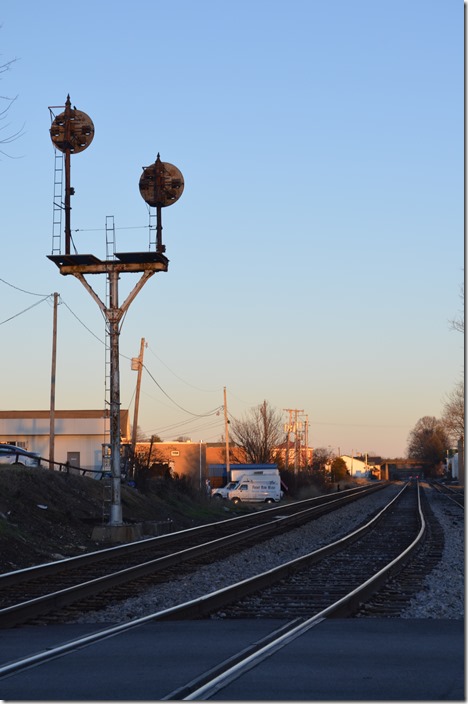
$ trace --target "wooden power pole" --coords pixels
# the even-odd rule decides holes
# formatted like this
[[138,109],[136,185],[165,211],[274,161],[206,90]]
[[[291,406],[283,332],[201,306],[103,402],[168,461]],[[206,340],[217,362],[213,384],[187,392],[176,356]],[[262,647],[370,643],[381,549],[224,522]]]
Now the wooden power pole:
[[227,409],[227,402],[226,387],[224,387],[224,408],[225,430],[225,437],[226,459],[226,463],[227,481],[230,482],[230,471],[229,448],[229,423]]
[[54,292],[53,319],[52,359],[51,368],[51,382],[50,405],[50,422],[49,445],[49,468],[54,470],[55,452],[55,397],[56,375],[56,362],[57,340],[57,311],[59,294]]
[[143,363],[143,359],[145,344],[145,340],[143,337],[141,340],[140,353],[138,358],[132,358],[132,369],[138,372],[135,398],[134,415],[132,433],[132,454],[135,455],[136,442],[137,438],[137,430],[139,406],[141,382]]

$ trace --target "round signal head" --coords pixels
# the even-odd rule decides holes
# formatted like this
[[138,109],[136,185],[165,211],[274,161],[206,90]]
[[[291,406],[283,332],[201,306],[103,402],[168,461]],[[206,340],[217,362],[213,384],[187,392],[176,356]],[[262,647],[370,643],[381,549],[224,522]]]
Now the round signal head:
[[162,162],[158,154],[156,162],[150,166],[143,168],[143,172],[140,178],[139,187],[141,195],[148,205],[164,207],[170,206],[178,200],[182,194],[184,189],[184,182],[183,175],[177,167],[167,162]]
[[75,108],[70,108],[56,116],[50,129],[50,135],[53,143],[56,148],[63,152],[78,153],[87,148],[92,142],[94,135],[94,126],[90,117],[85,113]]

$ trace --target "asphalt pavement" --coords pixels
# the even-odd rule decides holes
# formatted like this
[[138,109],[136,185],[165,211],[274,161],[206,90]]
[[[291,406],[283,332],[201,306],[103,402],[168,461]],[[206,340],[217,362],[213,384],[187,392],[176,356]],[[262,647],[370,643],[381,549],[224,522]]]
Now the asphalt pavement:
[[[464,650],[464,620],[406,619],[330,619],[324,621],[218,691],[212,698],[219,701],[465,701]],[[276,620],[204,620],[194,621],[154,622],[86,647],[66,657],[60,657],[43,665],[0,679],[0,698],[7,701],[158,701],[196,677],[280,627],[285,622]],[[99,630],[102,625],[69,624],[46,626],[26,626],[0,631],[0,664]]]

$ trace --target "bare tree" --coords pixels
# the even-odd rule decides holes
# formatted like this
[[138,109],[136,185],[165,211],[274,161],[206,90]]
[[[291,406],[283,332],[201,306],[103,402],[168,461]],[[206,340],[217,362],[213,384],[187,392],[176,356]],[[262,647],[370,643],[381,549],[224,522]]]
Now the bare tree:
[[[138,442],[148,442],[152,441],[154,443],[158,442],[162,442],[162,441],[159,435],[152,435],[147,432],[142,430],[140,425],[137,425],[136,440]],[[133,434],[133,423],[131,426],[131,437]]]
[[413,459],[421,460],[429,462],[435,468],[439,463],[445,459],[446,453],[450,446],[450,442],[442,421],[432,416],[425,416],[418,421],[409,435],[408,442],[408,456]]
[[275,409],[265,400],[262,404],[253,408],[245,418],[239,420],[235,419],[230,422],[230,433],[237,444],[244,448],[248,461],[255,464],[265,464],[273,462],[275,448],[283,440],[282,413]]
[[324,470],[327,465],[334,459],[334,454],[331,448],[319,447],[314,449],[312,465],[312,469],[317,471]]
[[442,422],[445,429],[452,442],[455,443],[464,438],[465,426],[465,418],[464,409],[465,405],[464,392],[464,380],[462,379],[447,397],[444,407],[442,418]]
[[[7,121],[11,107],[16,100],[17,96],[13,98],[2,95],[0,95],[0,99],[1,103],[4,107],[0,110],[0,146],[8,145],[17,140],[24,133],[24,125],[18,131],[12,131],[10,125]],[[0,79],[7,72],[8,72],[17,59],[14,59],[6,63],[0,65]],[[2,148],[0,148],[0,154],[1,154],[10,158],[14,158]]]
[[462,311],[459,317],[454,319],[450,321],[450,325],[453,330],[464,333],[464,285],[462,284],[460,288],[460,296],[462,303]]

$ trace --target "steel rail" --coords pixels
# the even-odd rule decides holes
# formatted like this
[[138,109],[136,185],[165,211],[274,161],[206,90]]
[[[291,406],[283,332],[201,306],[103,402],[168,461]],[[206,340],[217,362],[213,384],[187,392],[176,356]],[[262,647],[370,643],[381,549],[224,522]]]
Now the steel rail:
[[206,700],[272,655],[320,623],[326,618],[332,616],[336,617],[349,610],[350,606],[360,602],[376,591],[394,572],[400,571],[414,551],[419,545],[425,534],[426,526],[420,499],[420,489],[418,483],[418,509],[420,528],[418,534],[405,550],[379,571],[348,594],[313,616],[299,624],[291,622],[284,627],[285,632],[272,639],[246,655],[243,659],[237,658],[235,662],[220,666],[216,672],[211,671],[202,675],[184,686],[165,696],[162,700],[176,700],[181,701]]
[[398,500],[410,485],[406,483],[399,493],[367,523],[343,537],[310,553],[294,559],[260,574],[241,581],[180,605],[172,607],[164,611],[159,615],[158,620],[173,620],[201,618],[233,601],[237,600],[284,578],[307,565],[317,562],[327,556],[339,551],[344,547],[357,540],[375,527],[385,514]]
[[334,502],[365,496],[374,491],[385,488],[388,484],[382,483],[377,485],[367,485],[343,491],[337,499],[334,495],[323,495],[316,497],[278,506],[242,516],[238,516],[219,521],[177,531],[159,536],[142,539],[134,542],[102,549],[79,555],[0,574],[0,589],[11,584],[17,584],[22,580],[23,582],[60,573],[65,569],[76,568],[102,561],[107,558],[119,557],[136,553],[153,546],[161,547],[168,546],[192,536],[202,536],[214,530],[221,531],[233,525],[239,525],[243,523],[258,522],[273,512],[277,515],[288,514],[293,510],[297,512],[297,508],[309,506],[309,510],[317,509],[321,506],[332,506]]
[[[206,604],[210,597],[215,596],[216,602],[219,594],[224,593],[230,600],[236,589],[237,584],[183,604],[135,619],[129,622],[110,627],[34,654],[0,666],[0,678],[6,677],[65,655],[98,642],[154,621],[181,617],[187,606],[191,609],[196,604],[202,601]],[[280,629],[281,636],[275,631],[260,642],[257,649],[257,657],[263,659],[311,628],[325,618],[338,610],[352,598],[359,599],[368,590],[371,583],[379,584],[383,576],[395,571],[397,563],[401,560],[406,560],[421,540],[425,530],[425,524],[418,493],[418,507],[421,526],[418,535],[402,553],[352,592],[305,621],[298,622],[298,618],[290,622]],[[253,661],[255,648],[245,657],[241,657],[245,651],[235,657],[235,677],[240,676],[245,669],[249,669],[261,660]],[[194,699],[201,698],[200,686],[208,686],[206,673],[192,683],[184,693],[184,699]],[[220,668],[216,668],[216,683],[211,686],[218,686],[223,680],[225,686],[231,671],[234,660],[230,659],[229,666],[224,674],[219,673]],[[402,494],[406,486],[370,521],[365,525],[375,524]],[[176,692],[166,696],[164,699],[177,699],[181,691],[180,687]],[[255,578],[239,583],[242,585],[254,583]],[[361,532],[362,528],[351,533],[349,537]],[[300,562],[305,558],[299,558],[291,562]],[[334,545],[341,542],[346,538],[331,544]],[[257,589],[256,584],[250,591]],[[324,550],[323,548],[310,555]],[[194,613],[199,613],[198,607]]]
[[449,487],[433,481],[434,482],[429,482],[430,486],[434,489],[440,494],[459,507],[464,509],[464,493],[457,490],[452,487]]
[[[183,562],[203,556],[215,551],[247,540],[253,537],[271,535],[288,524],[292,526],[339,507],[365,495],[361,492],[334,498],[325,503],[307,508],[288,516],[276,516],[273,520],[201,544],[159,557],[86,581],[0,609],[0,628],[17,625],[38,616],[63,608],[83,599]],[[217,528],[219,524],[210,524]],[[181,535],[187,532],[182,531]]]

